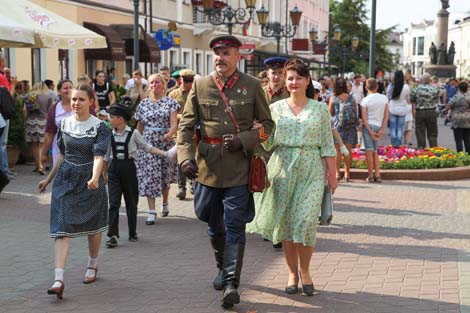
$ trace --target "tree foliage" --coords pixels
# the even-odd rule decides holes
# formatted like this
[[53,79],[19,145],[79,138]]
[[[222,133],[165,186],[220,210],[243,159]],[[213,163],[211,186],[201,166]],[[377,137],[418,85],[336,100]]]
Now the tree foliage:
[[[343,57],[344,53],[345,67],[345,72],[352,72],[364,74],[368,74],[369,53],[370,39],[370,27],[367,16],[366,0],[330,0],[330,13],[329,38],[333,38],[334,31],[337,26],[341,29],[341,38],[335,45],[331,44],[329,59],[331,64],[337,67],[337,72],[341,73]],[[389,34],[393,31],[394,27],[383,30],[376,30],[376,35],[375,56],[376,60],[375,65],[376,72],[380,70],[385,71],[390,71],[394,68],[392,55],[386,48],[390,43],[387,39]],[[342,51],[342,49],[351,47],[351,39],[356,35],[359,39],[359,46],[354,54],[349,48],[348,51]]]

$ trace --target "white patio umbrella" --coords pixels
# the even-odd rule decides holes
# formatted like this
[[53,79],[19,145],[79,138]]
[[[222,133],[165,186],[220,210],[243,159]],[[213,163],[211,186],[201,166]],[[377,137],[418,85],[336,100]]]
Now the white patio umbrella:
[[103,48],[107,47],[106,38],[95,33],[64,18],[57,14],[53,13],[42,7],[26,0],[9,0],[1,2],[0,19],[0,47],[20,47],[43,48],[75,49]]

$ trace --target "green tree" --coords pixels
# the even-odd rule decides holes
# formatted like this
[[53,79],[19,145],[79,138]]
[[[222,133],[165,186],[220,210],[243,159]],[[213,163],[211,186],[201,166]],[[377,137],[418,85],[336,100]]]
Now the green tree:
[[[370,35],[370,27],[367,16],[366,0],[330,0],[330,13],[329,38],[333,38],[334,31],[338,26],[341,30],[341,37],[339,41],[331,44],[330,55],[329,54],[330,65],[334,65],[337,69],[337,73],[341,73],[344,60],[345,72],[352,72],[364,74],[368,74]],[[375,66],[376,70],[389,71],[393,69],[393,56],[385,47],[390,43],[387,39],[388,35],[393,31],[394,27],[383,30],[376,30],[376,44],[375,53],[376,59]],[[351,41],[354,36],[358,37],[359,43],[356,52],[352,53],[350,49],[343,48],[351,48]]]

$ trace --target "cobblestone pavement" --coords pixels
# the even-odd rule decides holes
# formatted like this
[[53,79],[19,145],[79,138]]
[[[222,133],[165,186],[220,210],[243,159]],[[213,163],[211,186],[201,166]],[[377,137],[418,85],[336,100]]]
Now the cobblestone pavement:
[[[347,184],[341,184],[335,196],[334,222],[330,227],[319,227],[318,242],[312,261],[311,270],[317,292],[313,297],[284,294],[284,288],[287,282],[287,271],[282,253],[274,251],[270,244],[255,235],[248,236],[241,286],[242,303],[230,311],[245,313],[279,312],[300,313],[315,312],[346,313],[387,312],[470,313],[470,180],[442,182],[387,181],[380,184],[369,184],[356,180]],[[118,248],[100,250],[98,282],[85,286],[81,281],[87,261],[87,243],[85,238],[72,239],[71,252],[65,274],[65,289],[63,301],[47,295],[46,290],[53,281],[53,241],[48,238],[50,193],[37,194],[36,186],[41,177],[32,173],[32,166],[17,166],[18,177],[0,194],[0,313],[33,312],[151,312],[165,313],[182,312],[201,313],[224,312],[220,305],[220,292],[213,290],[211,284],[216,270],[204,224],[195,219],[191,200],[178,201],[172,189],[169,217],[159,218],[156,225],[145,226],[146,200],[141,198],[138,223],[139,242],[133,243],[127,241],[125,215],[121,216],[121,237]]]

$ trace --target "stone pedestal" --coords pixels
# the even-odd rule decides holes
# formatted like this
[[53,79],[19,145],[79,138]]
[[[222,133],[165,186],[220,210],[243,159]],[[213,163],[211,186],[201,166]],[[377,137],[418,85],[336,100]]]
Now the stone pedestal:
[[425,66],[425,71],[431,75],[431,76],[435,76],[439,78],[455,78],[456,76],[456,68],[458,68],[454,65],[438,65],[428,64],[426,65]]

